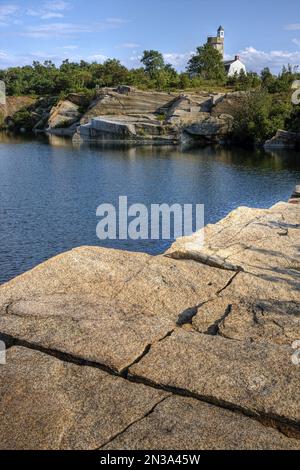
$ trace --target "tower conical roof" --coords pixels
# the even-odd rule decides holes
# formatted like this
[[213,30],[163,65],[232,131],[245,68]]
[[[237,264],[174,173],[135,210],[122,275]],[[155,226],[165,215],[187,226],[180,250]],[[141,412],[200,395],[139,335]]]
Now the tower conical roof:
[[220,27],[219,25],[218,32],[220,31],[224,31],[224,29],[221,25]]

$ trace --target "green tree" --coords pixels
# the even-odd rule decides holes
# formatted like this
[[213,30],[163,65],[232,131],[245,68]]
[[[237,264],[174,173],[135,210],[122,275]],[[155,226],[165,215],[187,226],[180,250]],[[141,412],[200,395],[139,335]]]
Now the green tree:
[[215,80],[222,83],[226,82],[226,75],[223,60],[222,54],[210,44],[205,44],[204,46],[198,47],[195,55],[189,60],[187,70],[190,75],[199,75],[203,78],[207,80]]
[[146,73],[148,73],[152,78],[156,77],[154,76],[165,67],[165,64],[163,56],[160,52],[153,50],[145,50],[142,57],[141,61],[143,64],[145,68]]

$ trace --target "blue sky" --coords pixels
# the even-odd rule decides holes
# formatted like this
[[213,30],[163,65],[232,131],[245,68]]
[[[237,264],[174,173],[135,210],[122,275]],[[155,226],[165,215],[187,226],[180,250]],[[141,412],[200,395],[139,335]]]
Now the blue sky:
[[0,68],[31,63],[35,60],[52,60],[59,64],[63,59],[78,60],[82,59],[101,62],[108,57],[118,58],[128,67],[138,67],[140,57],[144,49],[158,49],[165,55],[165,59],[180,70],[184,69],[186,63],[191,53],[206,40],[207,35],[213,35],[220,24],[225,28],[225,48],[226,58],[230,58],[239,53],[249,69],[259,71],[265,66],[271,67],[274,72],[278,72],[283,64],[300,65],[300,15],[299,0],[251,0],[146,0],[25,0],[0,0]]

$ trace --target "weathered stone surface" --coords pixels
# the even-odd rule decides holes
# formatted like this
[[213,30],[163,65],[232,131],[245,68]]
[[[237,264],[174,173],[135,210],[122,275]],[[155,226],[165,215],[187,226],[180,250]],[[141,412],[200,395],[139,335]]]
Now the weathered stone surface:
[[[300,337],[300,303],[271,301],[267,302],[253,302],[251,304],[241,301],[229,304],[229,313],[221,321],[219,327],[219,333],[227,338],[239,340],[249,340],[263,343],[267,342],[284,345],[291,346],[294,341]],[[222,301],[226,304],[231,299],[227,298]]]
[[210,112],[213,104],[212,95],[206,93],[196,95],[184,94],[177,97],[170,104],[166,116],[167,121],[171,123],[183,125],[194,121],[202,121],[206,119],[210,116]]
[[192,124],[185,126],[183,130],[190,135],[196,137],[207,139],[211,142],[214,138],[218,142],[222,137],[224,138],[230,134],[232,127],[233,118],[230,115],[229,117],[223,116],[221,118],[208,116],[205,120],[192,123]]
[[[54,258],[0,287],[0,338],[14,345],[8,352],[8,364],[0,369],[0,418],[5,417],[0,426],[0,444],[4,448],[27,448],[30,441],[35,448],[106,448],[180,448],[218,449],[247,448],[298,448],[300,434],[299,367],[292,360],[294,342],[300,339],[299,252],[300,206],[280,202],[268,210],[239,208],[219,223],[205,227],[205,246],[201,247],[199,234],[177,241],[165,256],[152,256],[93,247],[82,247]],[[157,401],[147,394],[155,389],[168,390],[178,397],[167,398],[164,391]],[[27,427],[23,423],[29,422],[28,438],[20,432]],[[143,382],[146,388],[132,382]],[[59,359],[48,357],[55,353]],[[44,380],[46,368],[50,373]]]
[[300,145],[300,134],[298,133],[283,130],[279,129],[281,130],[278,130],[275,136],[269,140],[265,141],[264,147],[267,149],[277,148],[282,149],[282,148],[293,149],[298,148]]
[[163,257],[151,257],[147,255],[88,247],[74,250],[49,261],[2,287],[0,291],[0,333],[8,335],[47,348],[64,352],[83,359],[103,364],[115,370],[121,371],[135,361],[151,343],[158,341],[175,328],[179,316],[187,309],[201,303],[211,297],[228,282],[230,275],[224,272],[185,261],[179,264]]
[[154,384],[162,384],[173,389],[180,389],[210,402],[235,409],[241,409],[244,413],[265,419],[274,420],[282,424],[286,423],[300,430],[299,374],[299,370],[293,364],[291,358],[293,350],[288,347],[246,342],[230,341],[219,336],[213,336],[192,332],[177,330],[173,335],[153,346],[148,354],[138,363],[130,368],[130,374],[143,378]]
[[13,117],[16,112],[17,112],[21,109],[32,105],[37,101],[35,98],[28,96],[7,96],[6,99],[6,116]]
[[151,411],[153,407],[169,394],[143,385],[133,384],[121,378],[112,376],[98,369],[71,364],[42,353],[21,347],[12,347],[7,353],[7,364],[0,366],[0,449],[24,450],[31,449],[39,450],[52,449],[86,449],[93,450],[103,445],[128,426]]
[[[129,87],[123,86],[115,89],[107,88],[102,89],[98,97],[83,116],[81,120],[81,125],[74,137],[75,142],[86,141],[98,141],[118,139],[134,140],[153,143],[157,142],[176,143],[196,140],[206,142],[220,142],[229,138],[232,128],[233,117],[231,113],[233,101],[236,105],[241,102],[241,93],[225,95],[202,92],[196,93],[187,93],[179,95],[168,93],[146,92]],[[100,117],[109,122],[120,125],[134,126],[136,132],[125,133],[115,132],[100,132],[94,129],[93,119]],[[221,100],[225,100],[221,107]]]
[[[220,298],[199,308],[197,315],[193,318],[193,325],[199,332],[205,332],[210,328],[220,327],[220,331],[224,336],[235,339],[251,338],[255,341],[272,342],[276,344],[290,344],[300,336],[300,277],[299,273],[300,263],[298,244],[300,229],[300,206],[284,203],[280,203],[267,210],[259,209],[239,208],[215,225],[208,225],[205,229],[205,243],[201,247],[199,234],[180,239],[168,250],[167,255],[176,259],[194,259],[199,262],[215,265],[217,260],[220,268],[236,271],[231,283],[220,294]],[[230,310],[226,313],[228,306]],[[225,318],[221,321],[225,313]]]
[[268,428],[258,422],[243,415],[198,401],[194,399],[175,396],[171,396],[156,406],[151,414],[134,424],[130,428],[103,447],[103,450],[137,450],[141,449],[178,450],[272,450],[289,449],[299,450],[300,444],[298,440],[288,438],[276,430]]
[[[269,209],[253,209],[241,207],[233,211],[225,218],[216,224],[206,226],[204,231],[204,246],[199,245],[203,239],[198,233],[177,240],[167,253],[171,257],[173,252],[182,254],[181,259],[188,255],[190,249],[197,250],[203,255],[216,257],[234,265],[238,265],[255,275],[260,271],[275,270],[280,267],[284,267],[287,274],[293,260],[297,263],[297,252],[294,243],[299,235],[300,225],[300,208],[286,203],[279,203]],[[290,256],[290,263],[287,263],[286,255]],[[273,264],[276,258],[276,266]]]
[[181,315],[184,315],[185,311],[198,306],[215,296],[217,292],[223,288],[231,280],[232,273],[220,270],[216,270],[210,267],[189,261],[183,260],[179,262],[163,257],[156,257],[151,259],[146,268],[131,280],[122,291],[118,294],[117,299],[123,304],[131,303],[140,306],[158,314],[165,318],[169,318],[176,322]]
[[207,302],[201,306],[197,310],[197,314],[193,317],[192,321],[192,325],[195,330],[201,333],[203,333],[215,335],[219,333],[220,327],[223,323],[223,319],[232,312],[232,305],[229,303],[230,299],[217,297],[212,300]]
[[117,90],[109,88],[102,88],[98,97],[92,104],[87,112],[83,116],[81,120],[81,124],[86,124],[93,118],[100,116],[114,116],[119,115],[136,116],[148,114],[153,114],[160,111],[161,109],[162,113],[165,108],[176,96],[175,94],[148,91],[144,91],[133,89],[129,92],[123,93],[122,90]]
[[114,119],[111,117],[109,118],[100,117],[96,118],[92,118],[90,123],[85,125],[80,126],[77,131],[79,137],[83,138],[83,140],[107,140],[105,141],[111,140],[115,141],[120,140],[126,140],[134,139],[136,135],[135,125],[127,122],[123,122],[120,120]]
[[14,115],[22,109],[29,108],[37,102],[37,100],[30,96],[5,96],[5,102],[0,103],[0,116],[1,120],[0,124],[0,128],[5,129],[9,128],[13,128],[14,124]]
[[66,99],[59,102],[56,106],[52,108],[49,118],[48,123],[48,130],[59,128],[63,128],[71,126],[72,124],[80,119],[80,114],[78,105]]
[[[235,283],[233,282],[232,289],[229,287],[225,295],[221,295],[213,300],[204,304],[197,309],[197,313],[192,320],[192,325],[195,330],[202,333],[213,334],[219,334],[225,338],[243,341],[245,340],[263,343],[270,343],[291,346],[295,339],[300,337],[300,321],[299,316],[300,304],[292,301],[261,300],[253,298],[242,297],[237,295],[238,289],[235,292]],[[243,276],[240,281],[243,283]]]

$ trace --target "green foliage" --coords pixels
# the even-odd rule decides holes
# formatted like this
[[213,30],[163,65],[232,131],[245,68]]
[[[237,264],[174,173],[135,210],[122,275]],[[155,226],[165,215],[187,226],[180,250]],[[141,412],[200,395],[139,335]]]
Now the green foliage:
[[145,50],[142,57],[141,61],[143,64],[145,68],[145,72],[150,75],[151,79],[152,78],[165,67],[165,64],[163,56],[160,52],[153,50]]
[[15,130],[19,131],[23,129],[28,132],[32,130],[36,123],[36,120],[30,108],[23,108],[16,113],[15,113],[13,118]]
[[239,108],[236,112],[233,129],[233,136],[234,140],[240,143],[251,145],[257,144],[261,144],[266,140],[272,137],[278,129],[285,129],[288,118],[291,114],[292,110],[291,100],[289,95],[272,95],[263,89],[247,93],[244,98]]
[[[58,67],[50,61],[38,62],[22,67],[13,67],[0,71],[0,79],[5,81],[7,94],[12,96],[17,95],[27,95],[43,97],[41,108],[48,108],[58,100],[66,98],[69,93],[82,93],[86,98],[86,106],[83,102],[80,108],[81,113],[85,112],[91,101],[96,97],[98,88],[107,87],[116,87],[123,84],[132,86],[145,90],[155,90],[180,92],[182,90],[216,92],[243,91],[247,92],[240,110],[236,114],[234,123],[233,136],[235,140],[244,144],[252,144],[261,143],[273,135],[280,128],[300,132],[300,107],[291,105],[291,86],[294,80],[300,79],[300,74],[290,66],[284,67],[277,77],[266,67],[260,75],[251,72],[238,74],[233,77],[226,77],[221,54],[209,44],[198,48],[196,54],[190,59],[186,72],[178,72],[171,64],[165,64],[163,56],[160,52],[152,50],[145,51],[141,60],[143,67],[128,69],[116,59],[108,59],[103,64],[81,61],[77,63],[66,60]],[[43,109],[38,113],[29,107],[16,113],[13,118],[16,128],[31,129],[44,114]],[[0,126],[5,123],[4,118],[0,116]]]
[[250,72],[246,74],[243,70],[238,74],[236,73],[233,77],[229,77],[227,81],[227,84],[232,86],[237,91],[248,91],[254,89],[255,89],[261,86],[261,81],[257,73]]
[[274,93],[289,92],[291,88],[291,86],[297,75],[296,70],[293,70],[292,66],[288,64],[288,67],[283,66],[281,73],[277,77],[272,74],[268,68],[264,68],[261,73],[261,77],[262,87],[272,94]]
[[223,60],[222,54],[211,45],[206,43],[205,45],[197,48],[197,53],[189,59],[187,71],[191,75],[198,75],[206,80],[216,80],[220,83],[226,83],[226,75]]
[[292,111],[287,119],[286,124],[286,128],[294,132],[300,133],[300,107],[299,105],[297,106],[293,106]]

